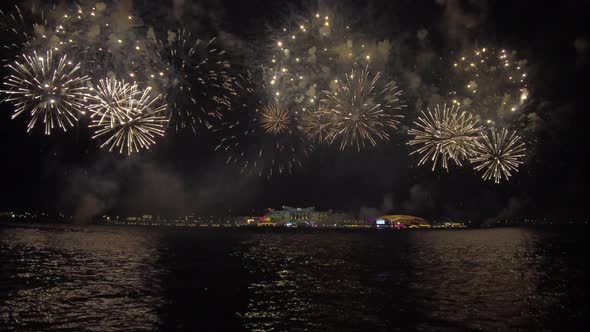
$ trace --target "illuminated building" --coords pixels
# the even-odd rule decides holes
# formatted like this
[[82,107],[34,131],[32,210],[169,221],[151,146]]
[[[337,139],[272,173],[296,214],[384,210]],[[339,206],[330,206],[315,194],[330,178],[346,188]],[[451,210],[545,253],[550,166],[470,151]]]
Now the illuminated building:
[[462,222],[458,222],[448,221],[446,222],[433,224],[432,227],[435,228],[466,228],[467,226]]
[[321,226],[325,226],[330,225],[330,221],[331,223],[331,220],[333,225],[333,221],[331,217],[332,217],[333,213],[328,211],[314,211],[310,213],[310,218],[314,225]]
[[431,224],[424,219],[418,217],[407,215],[384,215],[371,220],[373,224],[377,227],[388,227],[400,229],[411,228],[432,228]]
[[296,208],[285,206],[283,206],[283,210],[289,213],[289,221],[299,223],[306,223],[311,221],[311,216],[314,211],[315,211],[315,207],[300,208]]
[[277,223],[272,221],[269,217],[265,216],[266,217],[262,217],[257,224],[257,226],[262,227],[273,227],[277,226]]
[[272,223],[275,223],[281,225],[288,223],[306,224],[312,222],[312,216],[315,211],[315,207],[299,208],[295,208],[287,206],[283,206],[281,210],[276,211],[271,209],[266,215],[270,219]]

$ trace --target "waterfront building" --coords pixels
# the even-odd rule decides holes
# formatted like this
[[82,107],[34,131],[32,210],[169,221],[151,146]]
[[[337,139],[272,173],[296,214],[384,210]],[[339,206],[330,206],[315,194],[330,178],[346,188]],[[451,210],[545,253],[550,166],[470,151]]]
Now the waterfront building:
[[425,219],[409,215],[384,215],[371,220],[370,219],[370,223],[377,227],[390,227],[399,229],[410,228],[432,228],[431,224],[425,220]]
[[433,224],[432,227],[435,228],[465,228],[467,227],[464,222],[448,221],[447,222],[437,223]]
[[295,208],[287,206],[283,206],[283,211],[287,212],[289,215],[289,220],[290,222],[301,223],[309,223],[311,220],[311,216],[314,211],[315,211],[315,207],[299,208]]
[[284,225],[288,223],[291,225],[294,224],[309,224],[312,220],[312,215],[315,211],[315,207],[300,208],[296,208],[287,206],[283,206],[281,210],[270,210],[266,215],[272,223],[279,225]]

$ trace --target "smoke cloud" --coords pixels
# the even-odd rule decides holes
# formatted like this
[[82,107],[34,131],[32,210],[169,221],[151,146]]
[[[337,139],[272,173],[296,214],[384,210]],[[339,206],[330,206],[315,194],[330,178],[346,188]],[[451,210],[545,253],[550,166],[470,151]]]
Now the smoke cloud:
[[394,212],[394,199],[393,194],[389,193],[384,195],[382,203],[380,207],[374,207],[362,206],[359,211],[359,218],[364,219],[374,218],[383,215]]

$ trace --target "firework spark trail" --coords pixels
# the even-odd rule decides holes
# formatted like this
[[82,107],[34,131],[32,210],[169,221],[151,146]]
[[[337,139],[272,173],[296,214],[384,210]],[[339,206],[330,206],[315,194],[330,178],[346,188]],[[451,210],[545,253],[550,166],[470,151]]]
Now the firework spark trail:
[[149,33],[141,18],[134,16],[132,9],[127,1],[119,2],[98,2],[88,6],[87,2],[80,4],[62,4],[56,8],[42,4],[40,12],[45,13],[43,22],[35,24],[34,28],[26,45],[27,49],[41,50],[50,49],[56,54],[67,54],[73,56],[80,61],[86,75],[102,77],[106,76],[115,77],[146,83],[151,86],[160,78],[158,74],[162,72],[162,68],[154,68],[146,55],[151,42]]
[[133,11],[123,5],[98,3],[92,7],[73,6],[53,30],[53,34],[49,44],[56,49],[72,50],[82,55],[96,72],[94,75],[116,76],[120,79],[126,79],[154,87],[157,92],[165,92],[165,99],[170,107],[169,122],[177,131],[188,127],[196,132],[199,126],[209,129],[213,126],[212,121],[220,118],[222,113],[230,109],[230,96],[235,93],[234,80],[226,52],[219,48],[215,38],[206,41],[198,39],[185,30],[168,31],[161,40],[153,32],[145,27],[142,19],[133,15]]
[[[6,50],[21,49],[29,40],[31,38],[29,30],[30,26],[25,20],[23,13],[18,5],[15,5],[13,10],[6,12],[0,9],[0,31],[2,31],[3,35],[8,36],[8,42],[3,44],[3,48]],[[7,60],[3,58],[3,62]]]
[[402,116],[396,112],[405,106],[400,101],[401,90],[392,82],[384,82],[379,72],[370,79],[368,67],[358,71],[353,70],[344,80],[340,80],[336,89],[325,92],[327,109],[334,119],[332,141],[340,139],[340,149],[344,150],[347,146],[355,146],[359,152],[369,142],[373,147],[380,141],[389,141],[389,130],[396,129]]
[[422,156],[417,165],[422,165],[430,161],[433,163],[432,170],[434,171],[439,162],[444,169],[448,171],[449,160],[454,161],[456,165],[462,166],[462,161],[472,156],[476,141],[482,128],[479,124],[478,118],[472,114],[464,111],[460,112],[460,107],[452,105],[449,109],[446,104],[441,107],[437,104],[434,110],[429,109],[420,116],[414,123],[414,127],[408,131],[408,134],[413,137],[408,143],[409,146],[418,146],[410,155],[417,154]]
[[527,85],[528,76],[526,70],[527,61],[517,59],[515,52],[509,52],[504,49],[484,48],[477,48],[459,57],[453,64],[453,69],[460,86],[454,94],[453,104],[469,106],[490,125],[505,125],[520,119],[519,111],[523,109],[529,97]]
[[334,133],[330,114],[325,109],[322,105],[314,108],[308,108],[303,111],[300,122],[300,129],[303,133],[308,141],[312,143],[325,143],[329,141]]
[[[3,45],[4,55],[10,55],[2,58],[2,62],[11,62],[13,57],[22,52],[23,48],[27,48],[31,42],[36,38],[40,38],[47,37],[43,35],[44,28],[48,23],[48,18],[55,17],[55,5],[45,6],[41,3],[37,3],[33,1],[29,6],[21,8],[17,4],[12,8],[5,11],[0,9],[0,31],[6,39]],[[41,49],[47,49],[46,47]]]
[[348,72],[357,65],[376,64],[384,64],[383,50],[376,47],[374,43],[361,41],[354,38],[350,28],[342,17],[328,13],[318,13],[309,15],[295,16],[288,18],[282,28],[271,32],[269,54],[264,64],[265,70],[264,80],[268,96],[274,98],[284,104],[293,112],[304,112],[309,108],[316,108],[322,97],[323,91],[335,89],[340,75],[344,72]]
[[518,135],[505,129],[498,131],[494,128],[491,128],[488,133],[482,133],[476,145],[474,157],[470,159],[473,164],[476,171],[483,171],[482,180],[492,180],[496,183],[500,183],[502,179],[508,180],[512,174],[518,172],[518,167],[523,163],[522,159],[524,158],[526,149],[524,144]]
[[35,51],[32,55],[21,55],[22,60],[18,60],[11,64],[7,65],[10,73],[4,83],[8,89],[3,91],[7,96],[5,100],[13,104],[15,108],[13,115],[13,119],[24,113],[29,113],[31,117],[27,126],[29,131],[34,128],[37,122],[42,119],[45,126],[45,134],[50,136],[52,128],[59,127],[65,131],[77,121],[79,115],[84,114],[88,98],[88,89],[86,85],[89,80],[88,76],[79,76],[80,64],[75,64],[67,59],[66,54],[55,60],[51,50],[41,57]]
[[163,67],[162,78],[162,85],[167,92],[166,98],[170,107],[170,125],[174,126],[177,131],[189,126],[195,133],[199,126],[211,129],[213,125],[212,120],[219,120],[223,113],[231,110],[231,98],[236,95],[235,79],[231,73],[231,67],[225,51],[218,48],[215,38],[205,41],[194,38],[188,31],[180,29],[174,32],[168,31],[167,41],[156,40],[151,58],[153,62]]
[[[260,81],[258,75],[249,72],[244,75],[238,75],[236,82],[238,93],[231,112],[226,112],[223,116],[221,125],[213,130],[220,138],[214,150],[226,154],[226,164],[239,167],[241,175],[255,175],[269,179],[276,175],[291,174],[294,168],[302,165],[301,160],[308,155],[312,148],[311,144],[304,142],[296,127],[296,119],[275,101],[262,102],[259,90],[253,88]],[[278,124],[273,119],[273,113],[276,111],[279,118]],[[288,120],[281,117],[288,116]]]
[[194,132],[198,126],[212,128],[212,120],[220,119],[221,113],[231,108],[230,95],[235,93],[231,68],[226,52],[218,47],[215,38],[205,41],[194,38],[190,33],[180,29],[174,32],[170,31],[160,41],[153,31],[145,25],[142,18],[134,15],[132,7],[122,2],[106,3],[100,2],[92,5],[65,5],[60,8],[60,13],[55,12],[49,23],[45,22],[29,41],[29,47],[37,49],[50,49],[54,52],[73,54],[93,72],[88,75],[102,77],[106,76],[138,82],[143,85],[153,87],[155,91],[164,93],[171,110],[169,122],[178,130],[189,126]]
[[96,128],[93,139],[106,137],[106,140],[102,143],[101,148],[108,147],[109,151],[117,149],[120,154],[125,152],[129,155],[142,149],[149,149],[155,142],[156,136],[163,136],[165,131],[167,105],[161,101],[164,96],[152,94],[150,87],[142,90],[136,85],[108,78],[100,81],[94,89],[95,93],[90,107],[91,117],[90,127]]

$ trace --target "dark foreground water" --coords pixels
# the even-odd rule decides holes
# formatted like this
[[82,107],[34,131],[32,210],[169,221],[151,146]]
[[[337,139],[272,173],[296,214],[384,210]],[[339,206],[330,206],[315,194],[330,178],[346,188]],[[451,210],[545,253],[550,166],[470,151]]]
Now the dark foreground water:
[[583,233],[514,229],[495,229],[448,231],[312,232],[245,231],[235,229],[205,230],[111,227],[53,227],[31,228],[0,227],[0,330],[160,330],[183,329],[197,331],[253,330],[264,331],[306,330],[314,331],[395,330],[586,330],[590,315],[588,291],[589,271],[584,259],[590,245]]

